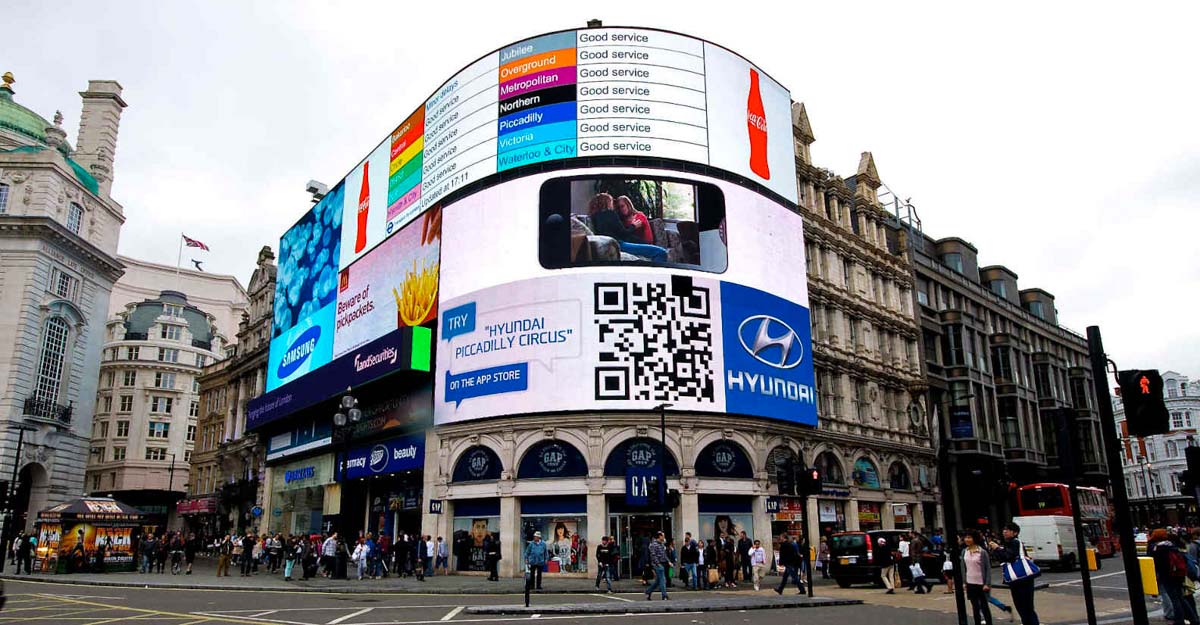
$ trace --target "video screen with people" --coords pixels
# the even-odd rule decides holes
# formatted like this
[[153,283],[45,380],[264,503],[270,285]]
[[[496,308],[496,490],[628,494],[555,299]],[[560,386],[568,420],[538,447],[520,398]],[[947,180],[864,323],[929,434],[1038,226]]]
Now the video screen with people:
[[669,178],[637,178],[616,175],[551,179],[544,183],[540,192],[539,258],[542,265],[549,269],[584,266],[634,264],[680,267],[718,273],[724,272],[728,261],[724,193],[713,184]]

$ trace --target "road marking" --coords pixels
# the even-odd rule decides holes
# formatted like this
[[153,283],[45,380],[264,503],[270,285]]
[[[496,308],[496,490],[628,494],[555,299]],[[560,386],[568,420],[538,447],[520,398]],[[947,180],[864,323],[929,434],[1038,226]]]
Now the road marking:
[[448,621],[461,612],[464,608],[464,606],[459,606],[454,608],[440,619],[442,621]]
[[[543,616],[539,614],[535,615],[539,620],[574,620],[608,618],[618,618],[656,616],[671,616],[704,614],[698,611],[684,612],[631,613]],[[533,617],[516,616],[488,618],[458,619],[452,623],[496,623],[516,621],[524,622]],[[390,621],[357,623],[353,625],[437,625],[442,621]]]
[[[172,617],[187,620],[195,620],[197,615],[158,610],[152,610],[107,604],[96,602],[41,595],[49,599],[56,599],[61,602],[70,603],[118,611],[136,612],[145,615]],[[242,620],[232,617],[219,617],[224,621],[253,625],[260,625],[257,621]],[[89,625],[99,625],[120,620],[132,620],[129,616],[114,618],[104,619],[90,623]],[[216,620],[218,617],[210,617],[206,620]]]
[[633,600],[609,594],[602,594],[596,593],[591,595],[594,596],[611,599],[619,601],[628,602],[633,602]]
[[271,614],[278,612],[278,610],[268,610],[249,615],[245,615],[249,618],[259,618]]
[[[264,619],[248,616],[231,616],[218,612],[207,612],[197,611],[190,614],[189,617],[201,616],[205,617],[209,620],[228,621],[254,625],[272,624],[275,625],[315,625],[311,623],[276,619]],[[238,620],[236,619],[250,619],[248,620]]]
[[326,625],[337,625],[343,622],[372,611],[374,607],[367,607],[347,615],[332,620]]
[[[1094,580],[1119,575],[1124,575],[1125,571],[1118,571],[1100,575],[1092,575],[1089,579]],[[1082,579],[1050,584],[1051,587],[1055,587],[1068,586],[1078,584],[1082,584]]]

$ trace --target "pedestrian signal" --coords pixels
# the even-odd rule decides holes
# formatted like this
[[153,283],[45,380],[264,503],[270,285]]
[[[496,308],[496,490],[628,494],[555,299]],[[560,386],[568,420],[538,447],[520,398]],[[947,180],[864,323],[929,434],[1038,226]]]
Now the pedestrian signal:
[[1118,377],[1127,425],[1129,435],[1141,437],[1164,434],[1169,431],[1170,419],[1163,397],[1163,382],[1158,370],[1128,370],[1119,372]]

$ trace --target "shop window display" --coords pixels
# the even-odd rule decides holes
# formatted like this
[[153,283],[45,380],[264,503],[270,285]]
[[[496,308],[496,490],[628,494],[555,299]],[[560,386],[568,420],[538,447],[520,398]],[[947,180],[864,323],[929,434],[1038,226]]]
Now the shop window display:
[[547,544],[548,554],[547,573],[584,573],[588,571],[589,557],[588,545],[586,540],[587,528],[586,516],[574,516],[556,515],[536,516],[522,515],[522,559],[526,545],[533,539],[534,532],[541,532],[542,538]]
[[[454,517],[452,543],[453,553],[455,560],[455,569],[459,571],[487,571],[486,560],[485,542],[489,535],[495,540],[500,540],[499,528],[500,522],[499,516],[489,516],[485,517]],[[511,555],[502,553],[501,557],[511,557]]]

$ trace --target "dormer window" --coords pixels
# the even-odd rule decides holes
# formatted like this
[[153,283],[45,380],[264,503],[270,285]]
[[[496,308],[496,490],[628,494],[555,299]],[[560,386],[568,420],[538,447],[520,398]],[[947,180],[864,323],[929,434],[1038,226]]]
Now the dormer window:
[[996,280],[991,280],[989,284],[990,291],[1003,298],[1007,298],[1006,282],[1000,278]]
[[1027,309],[1031,314],[1040,319],[1044,319],[1044,312],[1043,303],[1039,301],[1031,301],[1027,303]]
[[959,273],[963,273],[963,268],[962,253],[948,253],[942,255],[941,260],[942,264],[951,269]]

